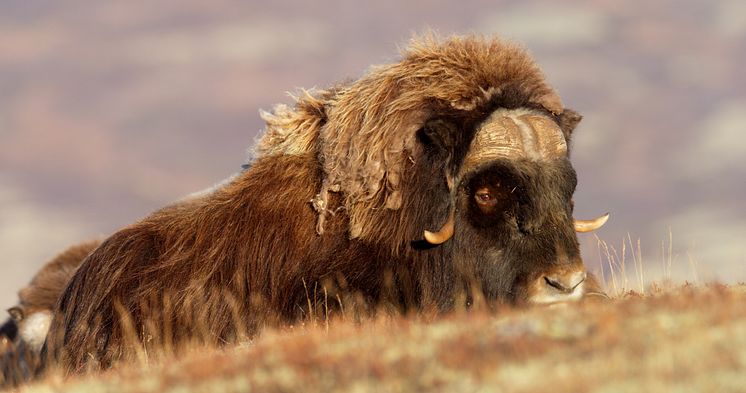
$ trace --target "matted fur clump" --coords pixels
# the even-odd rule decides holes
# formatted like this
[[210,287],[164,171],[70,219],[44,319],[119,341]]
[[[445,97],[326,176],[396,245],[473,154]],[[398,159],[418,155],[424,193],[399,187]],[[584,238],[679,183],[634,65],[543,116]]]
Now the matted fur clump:
[[345,194],[344,206],[350,218],[350,237],[367,239],[377,225],[368,225],[375,220],[376,209],[399,209],[402,203],[400,184],[406,162],[412,159],[416,132],[436,110],[473,111],[507,90],[519,90],[529,103],[539,106],[556,115],[564,111],[560,97],[546,82],[542,72],[523,47],[495,38],[473,37],[454,37],[444,41],[429,37],[412,39],[400,62],[372,67],[366,75],[351,84],[313,93],[303,92],[294,109],[284,105],[277,106],[273,113],[263,113],[268,128],[254,150],[257,157],[279,154],[300,154],[316,152],[323,165],[324,175],[323,184],[312,204],[318,213],[317,232],[323,234],[325,218],[334,211],[329,208],[329,192],[341,191]]

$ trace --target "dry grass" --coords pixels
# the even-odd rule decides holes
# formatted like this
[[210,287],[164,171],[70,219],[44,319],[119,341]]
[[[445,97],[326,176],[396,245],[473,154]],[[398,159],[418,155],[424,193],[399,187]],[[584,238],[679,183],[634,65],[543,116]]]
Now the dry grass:
[[[674,239],[670,227],[666,237],[661,243],[656,256],[648,255],[643,259],[643,247],[639,238],[635,241],[629,233],[616,245],[596,237],[598,253],[598,275],[610,296],[616,298],[626,295],[631,291],[641,295],[654,294],[678,289],[681,281],[698,286],[702,283],[698,269],[698,262],[692,255],[691,250],[686,251],[686,262],[688,267],[682,266],[681,256],[674,253]],[[679,271],[678,277],[674,279],[674,271]],[[688,270],[687,274],[681,275],[682,270]]]
[[221,350],[196,348],[183,357],[148,365],[125,365],[105,373],[65,381],[52,377],[25,390],[29,392],[74,391],[146,392],[251,391],[285,392],[414,391],[589,391],[661,391],[665,390],[722,391],[742,391],[746,381],[746,285],[696,287],[688,285],[651,295],[630,294],[609,302],[545,308],[505,309],[495,312],[461,312],[433,319],[423,317],[378,319],[360,324],[343,321],[334,321],[266,332],[252,343]]

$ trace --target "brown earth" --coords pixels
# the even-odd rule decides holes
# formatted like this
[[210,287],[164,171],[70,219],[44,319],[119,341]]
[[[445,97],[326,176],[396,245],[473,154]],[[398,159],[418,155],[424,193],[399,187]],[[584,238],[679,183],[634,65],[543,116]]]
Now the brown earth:
[[244,391],[282,392],[289,391],[317,392],[522,391],[742,391],[746,385],[746,285],[732,286],[680,287],[645,296],[630,293],[609,302],[525,309],[503,309],[492,313],[484,311],[459,312],[436,318],[420,317],[382,319],[360,323],[337,321],[299,326],[282,331],[270,331],[251,343],[222,350],[194,349],[186,356],[153,364],[125,365],[106,373],[76,378],[66,381],[56,376],[23,390],[30,392],[66,391],[151,392]]

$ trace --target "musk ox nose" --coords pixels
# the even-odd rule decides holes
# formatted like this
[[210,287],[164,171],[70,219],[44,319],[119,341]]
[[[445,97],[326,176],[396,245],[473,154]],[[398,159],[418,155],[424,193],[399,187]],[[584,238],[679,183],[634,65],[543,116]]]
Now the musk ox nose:
[[567,270],[563,269],[557,272],[552,272],[544,275],[537,279],[529,296],[529,302],[535,304],[547,304],[580,300],[585,294],[587,273],[583,268]]

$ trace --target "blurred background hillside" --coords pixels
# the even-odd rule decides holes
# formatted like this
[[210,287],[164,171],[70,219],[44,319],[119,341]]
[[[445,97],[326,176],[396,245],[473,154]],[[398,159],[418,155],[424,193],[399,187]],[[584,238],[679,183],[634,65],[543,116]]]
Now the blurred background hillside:
[[[673,0],[652,2],[584,1],[479,1],[463,2],[386,0],[366,3],[326,0],[312,2],[146,1],[119,2],[4,0],[0,7],[0,307],[8,307],[36,269],[64,247],[78,241],[107,234],[188,193],[210,186],[239,169],[263,124],[257,113],[278,103],[291,103],[286,91],[327,85],[361,75],[369,65],[394,61],[411,34],[431,28],[443,34],[476,32],[518,39],[529,48],[566,104],[586,115],[576,134],[573,160],[581,181],[575,198],[577,216],[587,218],[610,210],[613,218],[597,235],[621,250],[622,239],[640,240],[647,279],[661,278],[672,233],[673,280],[693,280],[692,265],[700,280],[746,281],[746,62],[746,1]],[[595,271],[600,264],[596,237],[580,235],[586,263]]]

